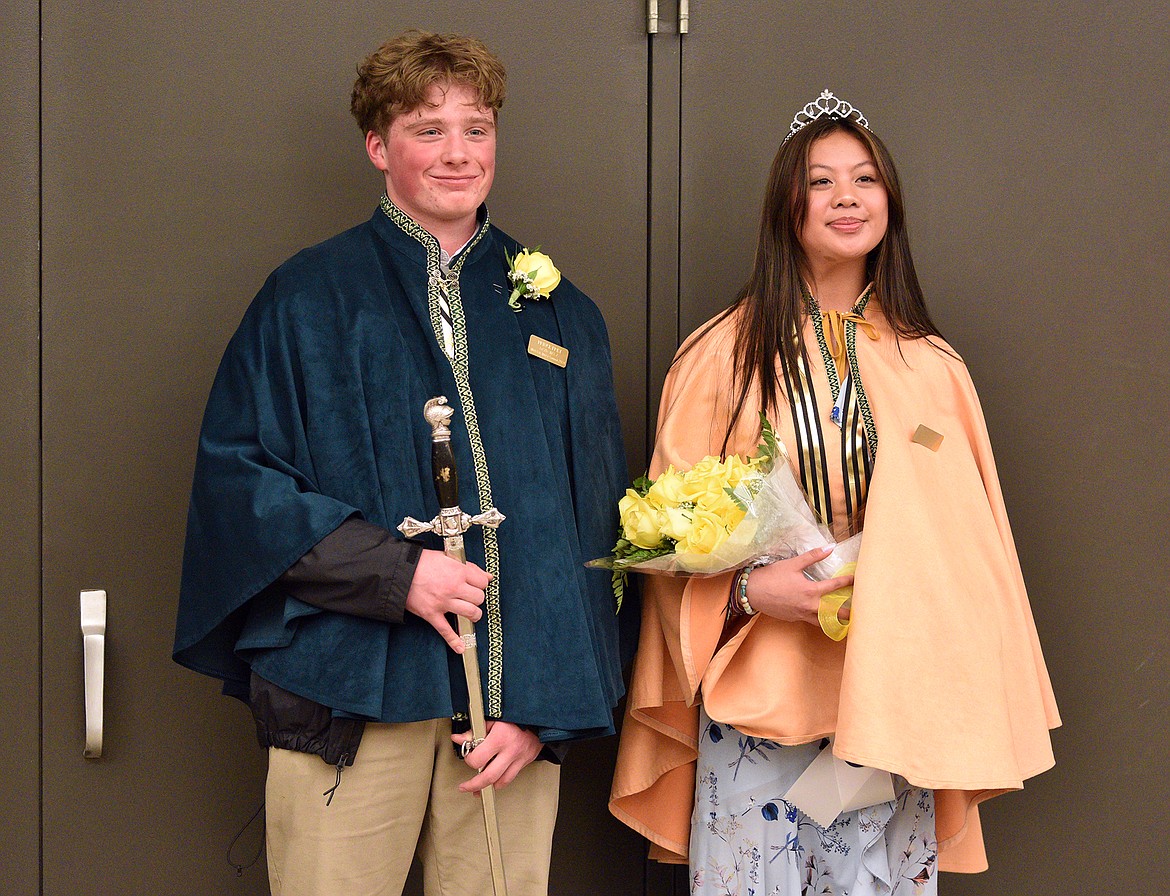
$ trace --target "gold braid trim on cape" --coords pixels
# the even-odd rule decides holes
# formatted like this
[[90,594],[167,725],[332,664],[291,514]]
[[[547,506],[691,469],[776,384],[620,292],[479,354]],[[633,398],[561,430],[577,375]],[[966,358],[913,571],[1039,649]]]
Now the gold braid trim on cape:
[[[797,744],[835,733],[838,758],[901,775],[914,785],[935,790],[941,870],[975,872],[987,868],[977,804],[1012,789],[1054,764],[1049,731],[1060,723],[1012,539],[980,405],[965,366],[941,340],[896,339],[875,303],[866,311],[881,337],[857,341],[858,364],[873,410],[880,447],[870,485],[848,639],[833,643],[815,626],[754,616],[720,648],[730,574],[706,578],[645,577],[642,625],[610,801],[611,813],[650,840],[652,859],[686,862],[693,802],[699,698],[711,717],[750,735]],[[728,317],[671,368],[664,387],[651,477],[670,464],[682,469],[719,450],[728,419],[734,318]],[[758,441],[757,409],[751,395],[728,446],[729,453],[751,454]],[[944,436],[936,451],[911,441],[919,424]],[[791,435],[791,420],[772,421],[783,439]]]

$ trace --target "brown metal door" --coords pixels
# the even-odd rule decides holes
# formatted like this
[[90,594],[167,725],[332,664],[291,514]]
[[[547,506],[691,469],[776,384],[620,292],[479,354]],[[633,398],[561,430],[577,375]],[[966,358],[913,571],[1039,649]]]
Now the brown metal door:
[[[1170,28],[1161,5],[1147,2],[1038,4],[1021,2],[948,4],[921,0],[860,4],[844,0],[797,5],[751,0],[727,4],[691,1],[690,32],[681,41],[680,279],[679,328],[684,335],[730,301],[748,273],[769,163],[797,108],[828,87],[861,109],[895,154],[903,178],[916,263],[938,324],[966,359],[980,390],[1038,626],[1065,724],[1054,736],[1058,765],[1017,794],[994,800],[983,813],[991,870],[982,876],[944,876],[939,890],[951,894],[1161,893],[1166,851],[1162,808],[1170,799],[1165,728],[1170,660],[1161,626],[1148,624],[1167,590],[1165,471],[1170,464],[1164,417],[1170,398],[1167,374],[1170,180],[1169,95],[1164,87]],[[1121,863],[1102,859],[1105,845],[1120,848]],[[663,370],[651,368],[651,389],[658,390]],[[671,310],[655,304],[655,319]]]
[[[643,464],[645,414],[646,46],[639,4],[426,4],[310,3],[111,3],[42,2],[43,324],[43,894],[266,893],[263,862],[238,877],[227,860],[229,845],[261,801],[264,764],[246,708],[219,696],[213,682],[173,665],[169,657],[188,491],[200,414],[218,358],[245,307],[269,270],[289,255],[369,216],[381,188],[347,108],[355,62],[385,38],[409,26],[476,33],[500,53],[510,69],[509,97],[501,118],[499,172],[491,199],[493,218],[517,238],[542,247],[601,306],[610,326],[632,465]],[[610,819],[604,807],[614,743],[583,746],[568,762],[553,877],[556,894],[642,892],[641,841]],[[102,588],[108,594],[103,755],[85,759],[79,591]],[[244,863],[260,846],[255,825],[236,844],[231,860]],[[35,365],[35,340],[14,341]]]
[[6,845],[5,884],[15,894],[38,892],[40,778],[39,773],[40,636],[39,489],[39,189],[38,124],[39,115],[37,6],[27,3],[0,16],[0,93],[0,174],[3,178],[5,199],[0,204],[0,396],[0,562],[0,665],[4,679],[0,692],[0,730],[6,732],[0,752],[6,770],[4,780],[9,809],[0,815],[0,841]]

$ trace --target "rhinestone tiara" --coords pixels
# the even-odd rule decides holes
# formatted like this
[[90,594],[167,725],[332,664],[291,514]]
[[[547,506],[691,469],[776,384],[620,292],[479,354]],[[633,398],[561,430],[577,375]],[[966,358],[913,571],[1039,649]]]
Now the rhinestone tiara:
[[865,128],[869,128],[868,122],[862,113],[849,103],[836,97],[832,92],[826,89],[819,96],[816,100],[807,104],[797,113],[783,142],[785,142],[805,126],[822,117],[847,120],[851,119]]

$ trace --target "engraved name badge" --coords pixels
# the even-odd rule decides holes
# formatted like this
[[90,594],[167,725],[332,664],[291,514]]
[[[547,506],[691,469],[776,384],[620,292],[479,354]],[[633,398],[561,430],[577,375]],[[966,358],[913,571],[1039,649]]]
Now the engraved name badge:
[[933,451],[937,452],[943,440],[943,435],[923,425],[919,425],[912,437],[911,441],[921,445]]
[[568,354],[568,349],[533,334],[530,338],[527,349],[529,354],[547,361],[563,368],[567,366]]

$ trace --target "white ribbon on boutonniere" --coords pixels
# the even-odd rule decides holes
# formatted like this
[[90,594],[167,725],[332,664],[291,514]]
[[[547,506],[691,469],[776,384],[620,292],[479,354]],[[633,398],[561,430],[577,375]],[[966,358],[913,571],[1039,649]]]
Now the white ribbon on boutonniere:
[[512,289],[508,299],[508,304],[516,313],[522,310],[520,299],[536,300],[547,299],[560,282],[561,274],[547,254],[539,252],[539,247],[535,250],[523,249],[514,256],[505,255],[509,265],[507,276]]

